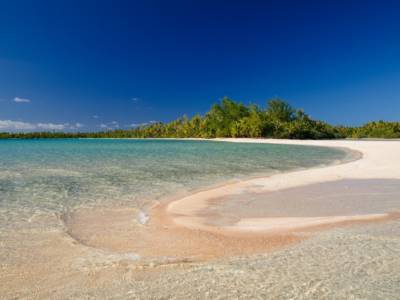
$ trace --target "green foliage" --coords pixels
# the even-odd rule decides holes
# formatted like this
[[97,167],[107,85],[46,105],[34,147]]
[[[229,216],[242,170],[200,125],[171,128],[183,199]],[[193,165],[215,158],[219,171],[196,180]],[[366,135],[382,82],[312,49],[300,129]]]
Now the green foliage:
[[286,102],[278,98],[275,98],[268,101],[268,107],[266,111],[267,117],[272,121],[285,123],[293,121],[295,118],[295,113],[296,111]]
[[234,124],[249,115],[249,109],[241,103],[235,102],[227,97],[224,97],[221,101],[221,103],[217,103],[213,105],[210,111],[206,114],[205,119],[205,137],[227,137],[232,136],[231,130],[233,129]]
[[400,122],[391,122],[379,121],[377,122],[370,122],[360,127],[356,128],[347,129],[349,133],[348,132],[348,136],[352,138],[385,138],[389,139],[394,138],[400,138]]
[[268,101],[268,106],[264,109],[252,104],[247,106],[242,103],[236,102],[225,96],[219,103],[214,104],[205,116],[195,115],[190,119],[186,115],[168,123],[159,122],[137,127],[130,130],[119,130],[100,132],[67,133],[61,132],[6,133],[0,133],[0,138],[123,138],[187,138],[191,137],[198,138],[235,137],[305,139],[365,138],[400,138],[400,122],[371,122],[359,127],[332,126],[324,122],[312,119],[302,110],[296,110],[283,100],[276,98]]

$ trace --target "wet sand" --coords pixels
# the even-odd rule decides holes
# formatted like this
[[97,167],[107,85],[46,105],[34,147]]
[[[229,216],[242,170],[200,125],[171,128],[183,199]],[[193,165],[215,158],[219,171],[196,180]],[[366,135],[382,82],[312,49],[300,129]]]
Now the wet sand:
[[21,253],[7,253],[14,265],[1,264],[0,298],[50,299],[95,299],[102,298],[125,299],[203,299],[296,298],[301,299],[346,298],[396,299],[400,291],[400,221],[398,211],[400,207],[400,141],[302,141],[246,140],[237,139],[228,141],[299,144],[350,148],[363,154],[361,159],[343,164],[305,170],[236,182],[162,202],[150,211],[150,220],[145,224],[140,224],[140,211],[127,207],[116,207],[109,209],[85,209],[69,212],[62,216],[49,216],[51,222],[62,222],[65,227],[63,232],[44,232],[40,222],[49,223],[38,218],[31,220],[32,228],[8,239],[20,242]]
[[269,192],[242,192],[241,194],[209,199],[205,207],[192,214],[190,222],[201,224],[197,228],[183,226],[175,221],[176,216],[168,214],[168,206],[175,201],[160,204],[153,208],[149,222],[138,227],[138,222],[133,216],[138,212],[128,208],[100,209],[82,209],[65,216],[64,220],[70,236],[81,244],[93,248],[128,256],[134,253],[138,255],[135,265],[139,266],[151,264],[155,266],[160,266],[188,262],[199,262],[245,255],[264,253],[296,243],[310,237],[298,235],[299,231],[315,232],[334,227],[396,219],[400,217],[400,180],[368,179],[370,180],[343,180]]
[[348,221],[358,221],[384,218],[392,213],[396,213],[400,207],[400,180],[382,180],[376,179],[356,180],[342,180],[287,189],[276,192],[258,193],[247,193],[214,199],[209,201],[208,207],[201,212],[202,216],[213,215],[218,217],[210,217],[205,221],[207,225],[218,226],[233,230],[237,229],[267,231],[288,230],[303,227],[337,223]]
[[[174,199],[165,200],[151,209],[149,222],[140,227],[133,216],[139,212],[128,208],[78,210],[67,215],[64,219],[70,236],[86,246],[121,253],[136,253],[140,258],[137,264],[151,262],[158,265],[187,261],[202,261],[219,258],[262,253],[305,240],[296,234],[300,230],[307,229],[312,230],[363,222],[370,222],[396,218],[400,203],[400,180],[381,178],[400,178],[400,162],[396,159],[400,149],[400,142],[328,141],[284,141],[250,140],[250,142],[274,142],[323,145],[335,147],[347,147],[361,153],[362,157],[354,161],[334,165],[235,182]],[[234,142],[243,140],[229,140]]]
[[138,254],[139,258],[133,263],[138,266],[160,266],[191,262],[202,262],[225,257],[231,257],[264,252],[300,241],[303,238],[288,234],[272,234],[246,233],[221,231],[217,229],[213,230],[193,230],[174,224],[169,216],[164,214],[163,208],[159,207],[152,214],[149,223],[144,226],[137,226],[134,219],[134,215],[124,208],[118,209],[80,210],[70,215],[66,221],[69,235],[80,243],[88,247],[105,251],[125,255],[132,253]]
[[[336,165],[275,175],[270,177],[253,179],[236,183],[190,195],[169,204],[166,212],[171,215],[175,223],[185,227],[194,229],[211,230],[210,226],[206,224],[207,215],[200,213],[209,207],[210,200],[221,199],[226,197],[251,193],[266,193],[318,183],[329,182],[346,179],[400,179],[400,160],[398,154],[400,150],[400,141],[310,141],[231,139],[219,139],[223,141],[241,142],[276,143],[336,147],[342,147],[357,151],[362,154],[362,158],[352,162]],[[305,227],[310,226],[344,221],[359,220],[361,216],[355,215],[342,216],[338,215],[317,220],[308,218],[287,219],[286,222],[272,218],[243,219],[237,221],[234,228],[228,229],[239,231],[262,231],[263,229],[274,230],[286,229],[289,223],[294,224],[298,227]],[[364,215],[361,219],[384,217],[384,213],[378,216],[374,212],[370,216]],[[330,194],[328,189],[325,193]]]

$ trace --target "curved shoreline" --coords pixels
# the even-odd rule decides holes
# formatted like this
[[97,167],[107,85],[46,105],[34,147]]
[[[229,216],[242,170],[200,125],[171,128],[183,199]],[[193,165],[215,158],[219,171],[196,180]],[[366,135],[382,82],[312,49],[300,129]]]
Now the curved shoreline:
[[[336,163],[261,177],[254,177],[246,180],[226,182],[210,188],[168,197],[148,209],[150,217],[145,224],[133,216],[139,212],[126,207],[107,209],[80,209],[71,214],[67,225],[70,236],[90,247],[122,254],[135,253],[141,256],[139,265],[148,262],[164,265],[166,260],[175,262],[186,261],[193,262],[225,257],[262,253],[305,240],[305,236],[296,232],[312,232],[336,226],[382,221],[400,217],[400,214],[385,210],[370,210],[366,212],[342,214],[343,210],[333,215],[293,215],[283,210],[279,217],[265,215],[262,210],[257,214],[241,202],[226,215],[224,206],[221,213],[214,210],[216,203],[230,203],[226,196],[242,197],[245,202],[249,200],[252,194],[263,196],[267,194],[276,198],[274,192],[286,189],[303,186],[307,193],[313,183],[333,182],[342,179],[375,179],[379,178],[392,179],[400,178],[400,161],[396,158],[400,150],[400,142],[320,141],[250,140],[237,139],[233,140],[220,139],[222,141],[237,142],[282,143],[317,146],[324,146],[349,149],[363,155],[355,160],[350,161],[346,158]],[[250,214],[239,216],[242,209],[250,209]],[[328,194],[330,190],[325,189],[320,195]],[[321,203],[326,210],[327,203]],[[396,204],[396,211],[400,206]]]
[[215,231],[238,232],[254,231],[258,232],[273,231],[285,231],[289,229],[294,229],[352,221],[384,218],[388,214],[380,214],[345,216],[328,217],[319,219],[311,218],[296,219],[290,218],[285,221],[281,218],[253,218],[241,219],[232,226],[215,228],[214,226],[207,225],[205,221],[206,217],[200,214],[209,206],[210,200],[223,197],[243,194],[245,198],[246,192],[260,193],[273,192],[285,189],[313,184],[346,179],[400,179],[400,162],[397,158],[400,151],[400,141],[371,141],[335,140],[313,141],[291,140],[255,139],[216,139],[216,141],[251,143],[261,143],[315,146],[344,148],[362,153],[362,158],[353,161],[321,167],[278,174],[267,177],[255,178],[198,192],[171,202],[165,207],[165,212],[176,225],[195,230]]

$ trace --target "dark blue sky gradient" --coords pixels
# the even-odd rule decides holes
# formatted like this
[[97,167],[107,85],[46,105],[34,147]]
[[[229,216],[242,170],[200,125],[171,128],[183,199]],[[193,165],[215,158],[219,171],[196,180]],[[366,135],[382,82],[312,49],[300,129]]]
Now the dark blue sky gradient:
[[[326,120],[335,124],[357,125],[374,119],[400,120],[400,1],[195,1],[16,1],[0,2],[0,119],[31,123],[84,124],[83,130],[100,130],[100,125],[112,127],[111,121],[116,121],[120,127],[155,120],[167,121],[184,114],[204,113],[216,101],[225,95],[239,101],[264,105],[267,99],[276,96],[286,99],[294,106],[305,109],[312,117]],[[16,103],[14,97],[30,99],[30,103]]]

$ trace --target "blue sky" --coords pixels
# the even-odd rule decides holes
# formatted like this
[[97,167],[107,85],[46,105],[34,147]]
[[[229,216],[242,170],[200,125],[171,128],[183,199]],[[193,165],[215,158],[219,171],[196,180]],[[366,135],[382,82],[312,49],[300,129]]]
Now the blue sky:
[[400,1],[218,1],[156,1],[152,0],[134,1],[16,1],[0,1],[0,131],[19,130],[101,130],[109,128],[127,128],[131,125],[154,121],[169,121],[185,113],[191,115],[207,111],[212,103],[225,96],[247,103],[251,102],[264,105],[267,99],[277,96],[284,98],[296,107],[305,109],[311,116],[336,124],[355,125],[376,119],[400,120]]

